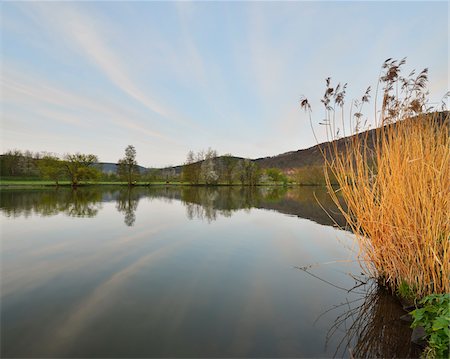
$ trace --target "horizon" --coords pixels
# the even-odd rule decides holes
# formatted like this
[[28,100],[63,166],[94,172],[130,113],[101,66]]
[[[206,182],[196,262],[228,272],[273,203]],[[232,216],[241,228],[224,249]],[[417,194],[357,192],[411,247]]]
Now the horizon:
[[[145,167],[159,168],[182,165],[189,150],[197,151],[211,147],[221,156],[229,152],[232,156],[256,159],[308,148],[317,144],[313,137],[306,114],[300,109],[299,100],[303,94],[311,100],[315,125],[321,120],[320,98],[323,92],[325,78],[331,76],[334,82],[348,82],[347,102],[361,96],[369,84],[375,88],[381,65],[386,58],[407,58],[405,70],[429,68],[430,102],[438,102],[448,90],[449,77],[448,2],[382,2],[208,3],[33,3],[3,2],[1,12],[2,60],[1,72],[2,80],[1,152],[12,149],[50,152],[60,154],[78,152],[96,154],[100,162],[115,163],[123,156],[125,147],[130,144],[136,147],[138,163]],[[326,141],[324,130],[316,125],[319,142]],[[373,101],[365,112],[371,115]]]

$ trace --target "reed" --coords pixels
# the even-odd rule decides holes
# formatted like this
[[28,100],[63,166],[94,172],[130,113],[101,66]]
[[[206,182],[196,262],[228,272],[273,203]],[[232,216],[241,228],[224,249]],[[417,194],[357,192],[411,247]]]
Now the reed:
[[[354,233],[359,245],[359,258],[365,272],[377,278],[383,285],[404,296],[419,298],[432,293],[450,293],[450,222],[449,218],[450,202],[450,171],[449,112],[434,112],[426,107],[426,69],[416,77],[403,78],[399,73],[404,61],[398,62],[389,59],[383,66],[384,72],[380,79],[383,86],[381,111],[376,112],[377,129],[358,134],[361,115],[360,110],[354,118],[356,125],[353,131],[354,135],[346,139],[344,149],[336,145],[337,141],[333,141],[323,153],[325,160],[325,175],[328,191]],[[330,96],[322,100],[330,107],[331,100],[336,101],[336,92],[327,79],[327,91]],[[335,136],[335,109],[329,109],[328,131]],[[368,102],[368,89],[360,104]],[[331,178],[338,183],[337,187],[332,185]],[[308,109],[308,104],[302,103],[303,107]]]

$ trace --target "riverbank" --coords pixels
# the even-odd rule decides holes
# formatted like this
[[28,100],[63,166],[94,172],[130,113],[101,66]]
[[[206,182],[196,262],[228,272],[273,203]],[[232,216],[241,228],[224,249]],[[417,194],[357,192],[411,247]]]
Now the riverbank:
[[[40,180],[0,180],[0,189],[9,188],[36,188],[43,187],[47,188],[52,187],[71,187],[71,181],[60,181],[57,186],[54,181]],[[183,182],[165,182],[161,181],[159,182],[136,182],[132,187],[165,186],[184,186],[203,187],[226,186],[242,187],[242,185],[246,187],[250,185],[243,185],[239,183],[235,183],[231,184],[221,183],[213,185],[201,184],[195,184]],[[128,182],[95,181],[88,181],[77,184],[77,187],[96,186],[128,186]],[[308,185],[293,183],[286,184],[282,183],[262,183],[255,186],[272,186],[281,187],[304,186],[310,186],[325,187],[319,184],[315,185],[308,184]]]
[[[30,187],[71,187],[71,181],[60,181],[57,186],[54,181],[38,180],[0,180],[0,188],[9,187],[7,188]],[[88,181],[86,182],[79,183],[77,187],[94,186],[128,186],[127,182],[114,182],[102,181],[94,182]],[[168,183],[162,182],[139,182],[132,185],[135,186],[164,185]],[[174,182],[169,185],[183,185],[182,183]]]

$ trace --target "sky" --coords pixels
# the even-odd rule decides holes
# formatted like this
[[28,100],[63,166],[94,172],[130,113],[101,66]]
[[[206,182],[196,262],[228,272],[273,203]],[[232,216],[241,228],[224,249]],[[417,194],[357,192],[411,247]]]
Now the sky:
[[114,162],[123,157],[125,147],[130,144],[136,147],[138,164],[148,167],[160,167],[184,163],[188,150],[215,149],[220,154],[230,153],[244,158],[258,158],[310,147],[316,144],[306,114],[299,108],[299,100],[303,94],[309,98],[313,108],[313,121],[320,142],[326,140],[323,128],[318,124],[324,116],[319,102],[324,90],[324,79],[331,75],[333,82],[348,82],[347,100],[360,97],[368,86],[375,88],[383,60],[407,57],[405,70],[429,68],[430,101],[438,102],[449,89],[449,2],[126,2],[13,2],[0,3],[1,59],[1,152],[11,149],[52,152],[60,155],[77,152],[96,154],[101,162]]

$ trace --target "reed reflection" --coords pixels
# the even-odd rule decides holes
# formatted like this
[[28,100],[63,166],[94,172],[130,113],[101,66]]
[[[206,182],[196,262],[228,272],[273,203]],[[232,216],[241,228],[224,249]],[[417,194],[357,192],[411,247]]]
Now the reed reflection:
[[399,318],[406,314],[397,300],[389,293],[375,283],[371,283],[360,292],[361,298],[335,306],[332,310],[347,309],[337,316],[327,335],[327,343],[335,336],[339,336],[344,333],[334,353],[334,357],[348,356],[358,358],[416,358],[420,356],[420,349],[411,342],[411,330],[408,324]]

